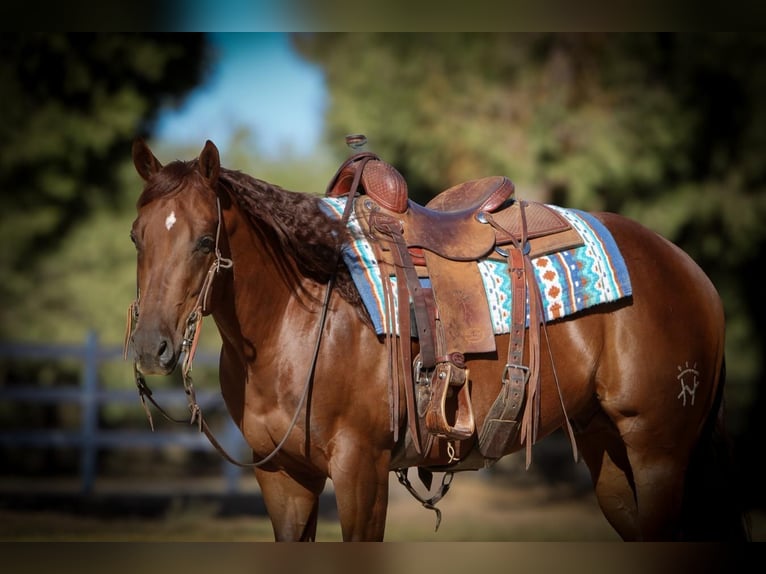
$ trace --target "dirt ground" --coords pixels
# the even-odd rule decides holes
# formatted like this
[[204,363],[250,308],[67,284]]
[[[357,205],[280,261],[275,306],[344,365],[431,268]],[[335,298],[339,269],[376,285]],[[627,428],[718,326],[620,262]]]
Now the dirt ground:
[[[391,473],[389,508],[385,541],[390,542],[443,542],[460,541],[561,542],[570,541],[615,542],[620,539],[602,515],[590,486],[578,478],[552,483],[542,480],[533,474],[495,473],[483,470],[455,473],[448,493],[437,505],[443,515],[437,531],[435,512],[423,507]],[[220,485],[178,485],[167,487],[162,492],[152,491],[153,500],[166,502],[164,508],[151,512],[139,512],[138,503],[131,510],[129,501],[123,501],[121,508],[80,511],[76,507],[45,506],[45,501],[26,509],[13,504],[7,493],[0,500],[0,542],[27,541],[236,542],[250,541],[265,542],[273,540],[270,523],[262,508],[254,479],[249,477],[246,488],[254,502],[232,508],[232,500],[223,505],[222,498],[208,495]],[[320,516],[317,541],[341,541],[331,484],[320,501]],[[766,540],[766,517],[758,513],[753,516],[753,540]],[[117,492],[126,485],[105,484],[97,485],[97,494],[119,500]],[[152,490],[150,485],[144,485],[143,490]],[[141,487],[133,489],[140,495]],[[143,501],[143,511],[149,508]]]
[[[455,476],[448,493],[437,505],[442,514],[440,526],[436,531],[436,513],[422,506],[392,475],[386,541],[553,541],[576,540],[611,541],[618,539],[601,514],[592,495],[573,496],[558,489],[544,486],[529,486],[521,488],[507,488],[475,473],[462,473]],[[37,508],[33,510],[0,510],[0,541],[42,540],[61,541],[88,540],[115,541],[273,541],[269,518],[261,514],[223,516],[217,503],[209,499],[192,495],[181,501],[180,496],[161,516],[143,517],[112,513],[107,516]],[[330,493],[322,499],[318,541],[339,541],[342,537]]]

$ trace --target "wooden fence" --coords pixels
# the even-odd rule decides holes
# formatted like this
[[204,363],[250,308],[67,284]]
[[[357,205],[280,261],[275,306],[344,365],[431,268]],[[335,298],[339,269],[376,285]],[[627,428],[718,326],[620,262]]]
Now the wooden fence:
[[[132,403],[140,409],[136,388],[105,389],[99,379],[99,366],[105,362],[122,360],[122,349],[115,347],[101,347],[95,333],[89,333],[82,345],[0,344],[0,359],[15,358],[46,360],[76,359],[82,366],[80,383],[76,386],[48,386],[24,385],[0,386],[0,403],[15,403],[57,404],[74,403],[80,405],[80,425],[78,430],[23,428],[0,431],[0,446],[21,446],[31,448],[75,448],[79,450],[79,478],[82,494],[92,493],[98,472],[97,455],[100,449],[163,448],[173,445],[199,451],[216,451],[207,438],[194,427],[178,425],[178,430],[151,430],[148,425],[144,430],[128,430],[104,429],[99,427],[99,410],[103,405],[118,403]],[[236,458],[246,460],[247,450],[238,428],[227,415],[223,428],[213,428],[221,445]],[[152,396],[161,405],[175,406],[186,405],[186,396],[181,389],[156,389]],[[242,469],[221,458],[222,470],[225,481],[227,494],[237,494]],[[216,407],[224,407],[220,392],[197,390],[196,395],[203,412]],[[217,364],[217,358],[200,351],[195,358],[196,364]],[[132,374],[127,375],[126,381],[132,380]],[[130,367],[126,362],[126,371],[130,373]]]

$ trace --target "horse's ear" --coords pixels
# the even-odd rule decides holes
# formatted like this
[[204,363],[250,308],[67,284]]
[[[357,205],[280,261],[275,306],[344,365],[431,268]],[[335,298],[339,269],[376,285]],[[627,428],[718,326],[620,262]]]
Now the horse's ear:
[[212,186],[216,185],[220,170],[220,158],[218,149],[212,141],[207,140],[199,158],[199,168],[202,175],[209,181]]
[[139,138],[134,140],[132,147],[132,156],[134,165],[139,175],[146,181],[162,168],[162,164],[159,162],[143,139]]

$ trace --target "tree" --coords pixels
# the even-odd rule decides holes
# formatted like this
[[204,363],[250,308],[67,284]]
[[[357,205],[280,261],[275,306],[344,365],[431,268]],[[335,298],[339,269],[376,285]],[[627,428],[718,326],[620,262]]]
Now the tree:
[[[5,278],[0,287],[0,295],[5,302],[0,311],[0,337],[12,337],[20,327],[19,305],[45,283],[52,283],[47,293],[50,306],[67,305],[56,298],[55,282],[63,279],[60,274],[45,273],[51,264],[41,264],[45,256],[65,243],[83,221],[102,209],[118,214],[132,199],[124,196],[119,167],[128,162],[131,138],[149,133],[159,107],[171,104],[199,83],[206,69],[205,39],[199,34],[4,34],[0,40],[0,96],[5,114],[0,126],[0,273]],[[63,266],[67,273],[77,273],[78,268]],[[104,235],[114,231],[104,227]]]

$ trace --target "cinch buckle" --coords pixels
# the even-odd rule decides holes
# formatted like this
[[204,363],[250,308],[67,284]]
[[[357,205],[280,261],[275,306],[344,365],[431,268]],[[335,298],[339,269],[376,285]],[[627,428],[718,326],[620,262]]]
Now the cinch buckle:
[[523,381],[525,385],[529,379],[530,373],[529,367],[523,365],[511,364],[506,364],[503,372],[502,379],[503,384],[510,383],[510,373],[511,369],[517,369],[523,371],[524,374]]

